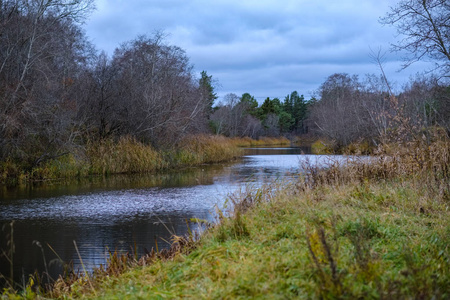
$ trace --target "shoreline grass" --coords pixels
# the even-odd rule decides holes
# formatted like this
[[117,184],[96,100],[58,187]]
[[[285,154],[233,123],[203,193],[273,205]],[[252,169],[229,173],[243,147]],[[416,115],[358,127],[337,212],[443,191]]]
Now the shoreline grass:
[[128,174],[137,173],[149,173],[171,169],[189,167],[204,164],[209,164],[233,160],[242,155],[241,147],[268,145],[290,145],[289,139],[283,138],[262,138],[258,140],[247,138],[228,138],[216,135],[194,135],[184,138],[170,149],[156,149],[150,145],[146,145],[131,137],[122,137],[117,142],[110,139],[87,143],[84,150],[67,154],[41,164],[30,169],[10,159],[0,163],[0,183],[12,185],[29,182],[74,179],[93,175]]
[[277,146],[287,146],[291,145],[291,141],[285,137],[261,137],[257,140],[253,139],[249,137],[241,137],[237,138],[233,138],[231,139],[233,143],[234,144],[239,147],[246,147]]
[[117,142],[110,139],[87,143],[83,151],[79,150],[74,153],[70,153],[48,161],[30,169],[10,159],[0,163],[0,184],[16,185],[28,182],[75,179],[95,175],[149,173],[178,168],[190,167],[205,164],[210,164],[234,160],[242,155],[241,147],[290,145],[290,141],[286,137],[274,138],[262,137],[258,140],[247,138],[229,138],[217,135],[193,135],[184,138],[170,149],[156,149],[150,145],[146,145],[131,137],[122,137]]
[[326,169],[305,165],[308,172],[296,182],[264,187],[256,190],[250,189],[242,194],[229,196],[233,209],[215,226],[202,235],[199,240],[175,237],[173,251],[164,257],[148,256],[135,261],[129,260],[117,274],[80,279],[69,284],[58,280],[48,297],[97,299],[108,298],[171,298],[214,299],[254,298],[353,299],[357,298],[372,299],[449,299],[450,291],[450,140],[439,140],[427,145],[411,143],[398,148],[378,149],[386,154],[377,156],[369,163],[350,162],[344,166],[335,164]]

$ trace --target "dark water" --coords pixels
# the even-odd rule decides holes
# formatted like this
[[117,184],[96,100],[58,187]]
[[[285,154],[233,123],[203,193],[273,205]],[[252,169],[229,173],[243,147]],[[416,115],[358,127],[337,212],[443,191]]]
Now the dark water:
[[[79,254],[87,270],[105,263],[109,250],[130,251],[135,247],[140,255],[154,247],[157,239],[159,249],[169,246],[166,242],[172,234],[185,235],[188,229],[187,220],[194,218],[215,221],[215,208],[223,208],[227,195],[249,185],[258,186],[278,179],[294,178],[300,171],[300,162],[308,160],[313,164],[324,164],[328,159],[322,156],[302,155],[301,148],[249,148],[242,159],[234,163],[200,167],[157,175],[119,176],[112,176],[108,178],[95,178],[64,184],[45,184],[23,187],[9,188],[0,186],[0,225],[3,229],[0,233],[0,253],[8,253],[11,231],[15,248],[13,259],[14,277],[17,282],[27,281],[28,275],[36,270],[40,273],[46,272],[54,279],[63,270],[58,256],[65,262],[73,262],[75,269],[81,269]],[[10,264],[4,254],[0,260],[0,273],[10,279]],[[198,225],[190,222],[189,228],[196,229]],[[74,245],[75,240],[78,247],[78,254]],[[10,225],[13,220],[13,232]],[[337,156],[332,159],[343,159]]]

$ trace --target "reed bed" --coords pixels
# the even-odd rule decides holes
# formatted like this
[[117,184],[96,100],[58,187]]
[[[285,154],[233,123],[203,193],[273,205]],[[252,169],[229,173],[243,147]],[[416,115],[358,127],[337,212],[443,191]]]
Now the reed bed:
[[232,160],[242,155],[242,151],[233,140],[222,136],[208,135],[193,135],[185,138],[169,149],[159,149],[141,142],[130,136],[122,137],[118,140],[108,139],[87,143],[84,148],[44,162],[39,165],[29,169],[17,162],[10,160],[0,163],[0,183],[9,183],[14,185],[31,181],[41,181],[80,178],[92,175],[100,175],[142,173],[149,173],[161,170],[215,163]]
[[241,137],[237,138],[233,138],[231,139],[234,144],[239,147],[245,147],[266,146],[287,146],[291,145],[291,141],[288,139],[284,137],[260,137],[260,138],[256,140],[249,137]]
[[131,137],[122,137],[116,142],[112,140],[105,140],[98,142],[88,144],[86,154],[90,163],[90,174],[108,174],[131,173],[142,173],[151,172],[165,167],[166,165],[160,152],[159,152],[149,145],[144,144]]
[[188,136],[175,145],[175,149],[166,153],[166,160],[171,164],[175,166],[188,166],[229,161],[237,158],[242,155],[242,150],[235,145],[232,140],[223,136],[215,135],[195,135],[193,136]]
[[169,149],[157,149],[151,145],[145,144],[129,136],[122,137],[117,140],[110,139],[88,142],[84,147],[43,163],[30,169],[24,166],[19,162],[8,160],[0,163],[0,183],[20,184],[30,181],[41,181],[80,178],[92,175],[100,175],[142,173],[149,173],[161,170],[215,163],[233,160],[242,155],[241,147],[285,145],[290,145],[290,141],[284,137],[278,138],[264,137],[256,141],[250,138],[228,138],[217,135],[192,135],[184,138]]

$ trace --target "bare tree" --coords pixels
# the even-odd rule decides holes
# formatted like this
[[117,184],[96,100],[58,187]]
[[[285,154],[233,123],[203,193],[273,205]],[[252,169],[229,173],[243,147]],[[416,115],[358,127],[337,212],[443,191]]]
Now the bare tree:
[[446,129],[449,130],[450,108],[450,91],[449,87],[439,84],[439,80],[433,76],[428,76],[418,75],[405,86],[404,90],[398,97],[401,105],[403,106],[407,117],[412,126],[424,130],[437,125]]
[[242,98],[233,93],[225,94],[224,100],[225,104],[219,106],[213,114],[212,114],[210,119],[213,125],[212,127],[216,134],[222,134],[233,137],[240,136],[249,136],[255,138],[259,136],[262,130],[261,121],[249,114],[249,109],[251,105],[248,101],[242,101]]
[[280,134],[279,121],[279,116],[274,113],[271,113],[267,114],[265,119],[263,123],[264,129],[264,134],[267,136],[279,136]]
[[381,24],[391,25],[397,28],[398,34],[403,38],[393,45],[393,50],[398,51],[406,51],[410,54],[406,59],[404,67],[407,67],[413,63],[426,58],[430,58],[436,62],[436,68],[440,70],[443,76],[449,77],[450,69],[450,2],[447,0],[401,0],[395,7],[391,7],[390,12],[384,17],[380,19]]
[[99,55],[95,56],[95,62],[92,68],[87,70],[84,74],[85,85],[84,90],[84,97],[79,98],[79,109],[77,118],[78,122],[84,125],[85,129],[85,133],[89,139],[103,139],[113,135],[119,132],[121,128],[120,115],[125,108],[117,101],[117,96],[119,92],[120,88],[117,84],[117,75],[118,71],[117,67],[113,65],[105,52],[101,52]]
[[124,44],[116,50],[112,62],[112,66],[117,72],[116,86],[120,87],[114,100],[114,104],[121,113],[118,117],[121,124],[120,134],[130,134],[155,144],[167,143],[171,144],[183,136],[193,132],[200,132],[207,129],[207,121],[206,108],[209,104],[207,97],[202,97],[198,83],[193,74],[189,60],[184,51],[178,47],[164,44],[164,37],[162,33],[157,33],[152,37],[142,36],[130,42]]
[[319,92],[321,99],[312,104],[310,120],[316,125],[319,134],[324,135],[335,142],[335,146],[338,148],[359,140],[364,140],[370,142],[375,145],[384,137],[388,134],[389,130],[395,126],[395,119],[399,112],[393,105],[388,84],[382,76],[366,75],[365,79],[361,81],[355,76],[350,76],[346,74],[333,74],[321,86]]
[[347,74],[339,74],[330,75],[321,86],[319,90],[320,100],[314,105],[311,116],[320,132],[336,142],[338,146],[346,145],[352,141],[358,133],[360,122],[357,121],[362,118],[357,103],[359,87],[358,78],[355,76],[351,77]]
[[382,76],[370,75],[370,74],[365,77],[363,84],[363,93],[360,94],[361,99],[362,111],[366,114],[368,123],[367,126],[368,130],[367,137],[371,139],[374,145],[378,143],[378,138],[387,135],[389,129],[392,125],[392,120],[393,112],[389,101],[390,91],[388,84]]
[[33,1],[17,0],[17,1],[0,1],[0,157],[13,156],[34,164],[63,153],[63,148],[73,140],[72,117],[76,112],[75,88],[80,71],[81,65],[85,63],[87,42],[77,24],[92,7],[92,0],[68,1]]
[[210,118],[212,128],[214,133],[220,135],[227,135],[229,134],[228,123],[231,109],[229,106],[225,105],[219,105],[212,114]]

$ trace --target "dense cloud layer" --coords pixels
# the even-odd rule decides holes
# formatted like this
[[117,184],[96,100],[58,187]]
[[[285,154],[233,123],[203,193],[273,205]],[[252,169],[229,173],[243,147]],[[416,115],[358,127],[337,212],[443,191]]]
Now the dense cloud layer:
[[[387,51],[396,38],[394,29],[385,27],[378,23],[378,19],[386,13],[394,2],[389,0],[368,0],[364,1],[352,0],[335,1],[321,0],[311,1],[307,0],[267,1],[255,0],[195,0],[191,1],[181,0],[98,0],[96,10],[86,25],[87,33],[97,47],[111,54],[120,43],[134,38],[140,34],[150,34],[158,30],[164,30],[168,35],[169,42],[185,49],[197,71],[205,70],[220,82],[219,95],[232,92],[239,95],[247,91],[259,99],[267,97],[282,97],[294,90],[309,97],[329,75],[338,72],[363,75],[369,73],[380,73],[370,56],[371,49]],[[388,53],[385,57],[385,70],[392,81],[402,84],[412,75],[424,66],[419,64],[399,73],[395,72],[400,68],[400,55]]]

